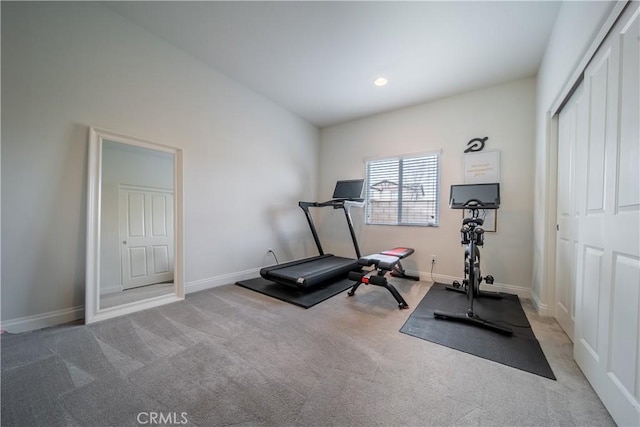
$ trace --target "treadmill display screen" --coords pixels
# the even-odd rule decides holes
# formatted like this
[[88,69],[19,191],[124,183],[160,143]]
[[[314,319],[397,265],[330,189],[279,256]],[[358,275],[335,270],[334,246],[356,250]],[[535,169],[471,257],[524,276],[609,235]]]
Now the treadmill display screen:
[[341,180],[337,182],[334,191],[333,195],[333,199],[360,199],[361,197],[364,181],[363,179],[358,179],[354,180]]
[[468,208],[467,203],[470,201],[475,201],[479,202],[478,207],[482,209],[498,209],[500,202],[500,194],[499,183],[490,183],[486,184],[478,184],[452,185],[450,193],[450,207],[453,209],[461,209]]

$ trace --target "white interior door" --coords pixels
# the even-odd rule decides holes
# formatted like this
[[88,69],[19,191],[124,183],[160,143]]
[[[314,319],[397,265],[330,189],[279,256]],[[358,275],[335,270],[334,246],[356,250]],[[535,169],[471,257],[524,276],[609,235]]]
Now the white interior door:
[[639,360],[640,304],[640,43],[640,28],[638,2],[631,2],[585,71],[584,88],[588,106],[587,138],[585,148],[583,187],[579,194],[580,209],[579,218],[578,266],[576,302],[574,357],[618,425],[640,425],[640,364]]
[[172,281],[173,277],[174,240],[173,231],[173,193],[140,189],[120,188],[119,200],[120,204],[120,235],[122,244],[121,257],[122,288],[126,289],[153,284]]
[[575,309],[575,296],[577,273],[577,258],[579,214],[578,209],[579,204],[576,196],[580,182],[578,178],[583,173],[577,169],[582,165],[578,157],[583,152],[585,143],[586,105],[583,99],[583,90],[581,84],[560,112],[559,119],[557,197],[557,220],[555,290],[555,318],[570,338],[573,340]]

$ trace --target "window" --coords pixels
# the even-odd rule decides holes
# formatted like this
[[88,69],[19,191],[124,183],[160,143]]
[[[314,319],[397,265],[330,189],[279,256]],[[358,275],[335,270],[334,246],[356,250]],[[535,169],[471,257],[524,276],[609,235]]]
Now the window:
[[383,225],[402,225],[437,226],[439,221],[439,191],[440,153],[425,154],[366,161],[367,186],[366,191],[366,224]]

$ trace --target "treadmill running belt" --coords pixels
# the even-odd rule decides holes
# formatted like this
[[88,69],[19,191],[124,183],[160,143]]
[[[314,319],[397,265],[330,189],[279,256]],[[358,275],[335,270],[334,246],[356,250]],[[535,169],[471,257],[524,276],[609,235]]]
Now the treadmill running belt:
[[333,279],[337,279],[342,277],[346,278],[350,271],[359,270],[358,262],[354,259],[346,258],[330,255],[328,256],[316,257],[284,264],[263,268],[260,273],[262,277],[269,280],[273,280],[286,285],[305,288],[315,286]]
[[329,282],[325,285],[317,286],[313,288],[297,288],[286,286],[259,277],[253,279],[243,280],[236,283],[237,285],[280,300],[292,304],[308,309],[313,306],[345,291],[353,286],[354,282],[348,279],[342,279],[335,282]]

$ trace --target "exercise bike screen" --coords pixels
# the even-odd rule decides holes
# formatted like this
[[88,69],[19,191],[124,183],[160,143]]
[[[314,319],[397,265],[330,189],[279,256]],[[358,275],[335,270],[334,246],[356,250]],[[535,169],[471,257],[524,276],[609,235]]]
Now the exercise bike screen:
[[355,180],[345,180],[337,181],[334,191],[333,195],[333,199],[360,199],[361,197],[364,181],[363,179],[359,179]]
[[465,205],[471,200],[478,200],[481,204],[480,208],[485,209],[498,209],[500,202],[500,194],[499,183],[488,183],[486,184],[476,184],[454,185],[451,186],[450,198],[450,208],[455,209],[463,209],[469,207]]

